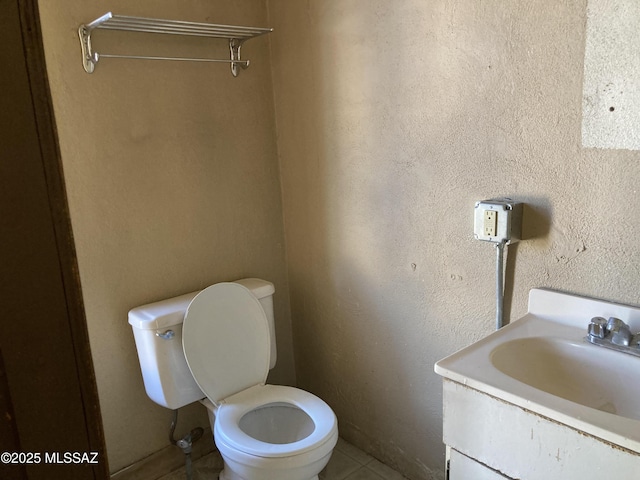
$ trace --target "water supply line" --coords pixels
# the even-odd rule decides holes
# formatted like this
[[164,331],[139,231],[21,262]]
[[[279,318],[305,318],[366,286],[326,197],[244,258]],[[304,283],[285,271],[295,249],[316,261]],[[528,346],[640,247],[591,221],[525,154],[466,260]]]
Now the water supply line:
[[203,428],[197,427],[193,429],[181,439],[175,440],[174,438],[174,434],[178,418],[178,410],[174,409],[169,434],[169,439],[171,444],[181,448],[185,456],[185,460],[186,480],[192,480],[193,473],[192,470],[192,458],[191,460],[192,444],[201,438],[204,432]]

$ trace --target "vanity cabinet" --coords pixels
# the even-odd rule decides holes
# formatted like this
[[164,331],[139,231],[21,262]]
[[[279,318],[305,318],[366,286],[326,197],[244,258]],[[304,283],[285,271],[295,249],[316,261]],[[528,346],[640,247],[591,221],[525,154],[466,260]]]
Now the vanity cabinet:
[[478,480],[502,480],[511,478],[500,474],[495,471],[468,457],[467,457],[456,450],[450,449],[449,460],[449,479],[455,479]]
[[443,382],[443,397],[444,413],[443,436],[445,444],[450,448],[449,480],[501,480],[505,479],[538,480],[560,479],[573,480],[631,479],[640,477],[640,454],[631,451],[513,404],[445,378]]

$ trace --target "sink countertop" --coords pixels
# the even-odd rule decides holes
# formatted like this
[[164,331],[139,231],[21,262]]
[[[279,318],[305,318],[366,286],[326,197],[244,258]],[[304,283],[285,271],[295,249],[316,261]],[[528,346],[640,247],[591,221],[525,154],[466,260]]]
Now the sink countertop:
[[[638,391],[638,400],[640,404],[640,358],[589,344],[584,339],[589,321],[595,316],[620,318],[630,325],[632,332],[640,331],[640,308],[581,297],[543,289],[534,289],[530,291],[528,313],[520,319],[506,326],[483,339],[437,362],[434,371],[441,376],[589,434],[616,445],[640,454],[640,419],[632,419],[586,406],[533,387],[504,373],[493,364],[492,359],[495,349],[511,341],[525,338],[540,337],[547,339],[564,341],[573,344],[584,344],[591,348],[595,357],[603,356],[607,361],[602,363],[602,370],[593,371],[591,375],[608,375],[617,362],[637,362],[637,379],[629,378],[628,387]],[[593,363],[586,367],[593,369]]]

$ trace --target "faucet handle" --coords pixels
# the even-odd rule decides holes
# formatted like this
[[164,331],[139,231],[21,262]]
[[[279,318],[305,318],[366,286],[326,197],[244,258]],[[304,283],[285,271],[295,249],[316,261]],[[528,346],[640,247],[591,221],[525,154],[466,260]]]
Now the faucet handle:
[[628,325],[623,321],[622,320],[615,317],[610,317],[607,322],[606,325],[607,330],[613,332],[620,330],[622,328],[628,328]]
[[604,339],[608,332],[607,327],[607,320],[602,317],[593,317],[590,322],[588,328],[588,332],[589,336]]
[[610,317],[607,322],[607,329],[611,334],[611,343],[622,346],[629,346],[630,342],[632,341],[633,335],[631,334],[629,326],[623,321],[619,319],[614,317]]

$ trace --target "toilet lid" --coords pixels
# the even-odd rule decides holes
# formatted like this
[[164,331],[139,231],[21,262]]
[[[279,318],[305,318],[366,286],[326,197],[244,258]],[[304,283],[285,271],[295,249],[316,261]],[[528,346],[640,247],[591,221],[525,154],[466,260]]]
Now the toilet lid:
[[219,283],[204,289],[190,302],[185,315],[182,334],[184,354],[189,368],[197,384],[210,400],[219,402],[232,395],[266,381],[268,372],[270,353],[270,335],[267,317],[258,299],[245,287],[236,283]]

